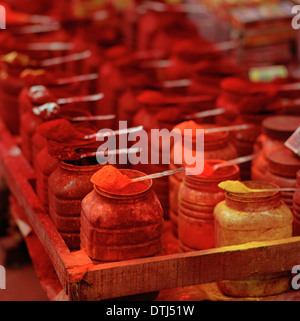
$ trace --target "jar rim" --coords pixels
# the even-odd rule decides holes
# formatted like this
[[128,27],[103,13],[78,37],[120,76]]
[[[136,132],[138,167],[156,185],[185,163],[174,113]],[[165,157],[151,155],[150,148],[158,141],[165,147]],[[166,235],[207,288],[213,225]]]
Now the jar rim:
[[[252,193],[248,193],[242,194],[236,193],[226,192],[226,199],[236,202],[250,203],[254,201],[268,201],[275,198],[280,197],[280,192],[278,191],[272,191],[270,192]],[[242,183],[246,186],[250,188],[257,189],[277,189],[280,187],[279,186],[273,183],[262,181],[243,181]]]
[[[227,180],[231,178],[232,177],[234,177],[240,173],[240,169],[238,165],[232,165],[225,168],[231,168],[231,169],[230,173],[218,176],[204,176],[198,175],[200,176],[190,175],[186,175],[185,174],[184,179],[195,183],[199,182],[204,183],[208,183],[219,182],[222,180]],[[209,159],[204,161],[207,162],[211,165],[221,164],[225,162],[226,161],[222,160]]]
[[81,171],[79,172],[86,171],[90,171],[95,169],[100,168],[106,164],[101,164],[87,165],[76,165],[65,162],[67,161],[59,160],[59,164],[61,168],[66,169],[72,171]]

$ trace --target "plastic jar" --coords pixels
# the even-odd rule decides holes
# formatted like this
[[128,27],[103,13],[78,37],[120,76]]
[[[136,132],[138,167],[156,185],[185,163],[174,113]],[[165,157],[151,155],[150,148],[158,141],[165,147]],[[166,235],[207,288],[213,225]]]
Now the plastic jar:
[[[172,129],[177,128],[177,124],[181,122],[183,118],[182,115],[192,113],[197,105],[199,110],[200,101],[205,104],[210,103],[210,99],[207,100],[207,97],[199,96],[173,96],[169,93],[157,93],[153,91],[149,91],[140,96],[138,100],[143,105],[135,115],[133,124],[136,126],[143,125],[144,129],[148,132],[149,151],[151,151],[151,156],[154,154],[158,155],[160,159],[165,159],[164,156],[168,157],[170,155],[170,161],[172,162],[172,141],[170,143],[170,148],[162,142],[155,140],[151,140],[151,131],[155,129],[172,131]],[[170,211],[169,208],[169,179],[166,177],[159,180],[155,180],[153,183],[153,188],[159,199],[163,207],[165,214],[165,218],[168,219]],[[152,173],[165,171],[169,169],[169,164],[165,162],[159,161],[159,164],[154,164],[149,156],[148,165],[138,165],[135,168],[148,174]],[[216,158],[212,153],[212,159]],[[222,145],[221,149],[224,149]]]
[[[36,132],[37,127],[47,120],[40,116],[35,115],[31,110],[24,113],[21,118],[21,125],[20,130],[22,141],[21,147],[24,155],[27,160],[33,165],[36,156],[39,151],[45,146],[46,142],[45,138],[38,134]],[[73,117],[86,116],[91,116],[91,113],[83,108],[77,108],[71,105],[66,106],[61,106],[61,110],[58,116],[52,118],[63,118],[71,121]],[[76,122],[76,124],[80,124],[83,122]],[[35,133],[36,137],[34,139]]]
[[86,166],[80,166],[71,164],[66,162],[60,161],[56,170],[49,176],[48,183],[49,207],[49,213],[58,230],[62,236],[70,250],[80,249],[80,224],[81,202],[86,195],[92,191],[93,186],[90,180],[93,174],[101,168],[101,164]]
[[[217,186],[221,181],[232,180],[236,180],[240,179],[240,170],[238,166],[231,166],[222,168],[215,171],[214,174],[207,177],[201,175],[197,176],[193,175],[185,175],[182,183],[179,189],[178,202],[178,234],[180,248],[184,251],[193,251],[213,248],[215,245],[214,220],[213,212],[216,205],[225,199],[225,192]],[[211,166],[222,163],[224,161],[214,160],[209,160],[208,162]]]
[[[228,193],[227,191],[225,200],[221,202],[216,206],[214,211],[215,223],[216,247],[230,246],[252,242],[268,241],[292,237],[293,233],[293,216],[291,211],[281,199],[279,192],[271,192],[242,194]],[[278,294],[286,291],[290,289],[290,277],[287,272],[258,276],[253,276],[246,280],[234,281],[229,281],[225,280],[218,283],[220,289],[226,295],[236,297],[260,297]],[[249,181],[244,184],[250,188],[259,189],[264,189],[279,188],[274,184],[265,182]]]
[[[147,187],[139,192],[134,192],[131,194],[118,194],[110,193],[94,186],[94,190],[85,197],[82,202],[81,223],[81,248],[84,248],[91,259],[97,261],[119,261],[152,256],[158,254],[162,248],[163,218],[163,211],[160,203],[152,188],[152,181],[146,181]],[[131,178],[139,177],[146,174],[131,170],[121,170],[121,172]]]
[[[230,140],[230,136],[226,131],[221,133],[213,134],[205,134],[204,141],[204,158],[207,160],[211,159],[218,160],[228,160],[236,158],[238,154],[234,146]],[[169,216],[172,223],[173,231],[176,237],[178,233],[177,229],[178,225],[178,191],[182,181],[184,173],[179,173],[169,177]],[[175,169],[185,165],[184,159],[181,164],[174,164],[175,151],[181,155],[186,155],[191,154],[191,152],[195,153],[195,150],[191,151],[187,149],[187,146],[179,147],[176,142],[171,150],[171,160],[169,168],[171,169]],[[178,125],[173,129],[178,128],[183,131],[185,129],[193,129],[193,130],[206,128],[210,128],[215,127],[214,125],[202,124],[198,124],[193,121],[185,122]],[[190,139],[192,140],[193,144],[193,148],[196,148],[196,130]]]

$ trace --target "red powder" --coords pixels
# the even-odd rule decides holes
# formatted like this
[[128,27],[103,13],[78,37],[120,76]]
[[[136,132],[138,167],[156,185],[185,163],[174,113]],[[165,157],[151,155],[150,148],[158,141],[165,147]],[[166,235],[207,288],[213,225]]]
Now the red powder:
[[[204,167],[203,172],[199,175],[196,176],[199,177],[207,177],[212,176],[212,175],[214,172],[214,165],[210,164],[208,161],[204,161]],[[197,163],[190,165],[186,165],[187,168],[194,168],[196,164]]]
[[208,177],[211,176],[214,172],[214,166],[209,163],[210,162],[204,161],[204,168],[202,174],[198,176]]
[[147,91],[142,92],[137,98],[138,103],[144,104],[147,105],[163,105],[165,102],[164,97],[161,93],[154,91],[147,90]]
[[[209,160],[205,160],[204,163],[204,167],[203,172],[199,175],[197,175],[197,177],[202,178],[218,178],[222,177],[227,176],[234,172],[234,167],[232,166],[228,166],[219,168],[215,170],[214,171],[214,166],[219,163],[215,163],[215,162]],[[192,168],[195,166],[193,165],[187,165],[188,168]]]
[[227,77],[229,78],[225,78],[221,83],[221,88],[227,91],[238,93],[240,95],[244,95],[248,94],[251,83],[242,79],[233,77]]
[[65,119],[57,119],[55,120],[49,121],[42,124],[37,128],[37,132],[48,139],[58,142],[70,142],[70,141],[78,139],[83,138],[83,134],[79,133],[69,121]]
[[183,118],[183,114],[181,109],[176,107],[165,107],[167,108],[162,108],[155,116],[158,121],[170,123],[177,123],[181,122]]
[[141,182],[133,183],[130,178],[123,174],[116,168],[110,165],[107,165],[94,174],[91,179],[91,182],[98,187],[108,192],[120,194],[130,194],[139,193],[145,191],[148,187],[147,185]]
[[53,75],[55,74],[49,72],[44,69],[36,69],[38,70],[27,68],[20,75],[20,79],[21,79],[28,85],[35,86],[33,85],[40,84],[55,84],[57,80],[57,77]]

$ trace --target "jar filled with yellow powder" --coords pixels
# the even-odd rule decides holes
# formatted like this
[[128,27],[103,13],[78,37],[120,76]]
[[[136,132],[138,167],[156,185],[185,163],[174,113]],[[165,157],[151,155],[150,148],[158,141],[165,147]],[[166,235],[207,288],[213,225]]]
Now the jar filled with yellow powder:
[[[274,190],[279,187],[271,183],[251,181],[245,183],[240,187],[240,183],[230,181],[222,186],[226,191],[226,198],[216,206],[214,210],[215,226],[215,237],[216,247],[230,246],[254,242],[267,241],[292,237],[293,233],[293,217],[292,213],[285,203],[281,199],[280,192]],[[234,281],[224,281],[218,282],[219,289],[226,295],[234,297],[261,297],[278,294],[290,290],[290,277],[287,272],[264,275],[254,276],[246,280]],[[272,191],[258,192],[262,189],[265,190],[272,189]],[[257,192],[252,192],[253,188]]]

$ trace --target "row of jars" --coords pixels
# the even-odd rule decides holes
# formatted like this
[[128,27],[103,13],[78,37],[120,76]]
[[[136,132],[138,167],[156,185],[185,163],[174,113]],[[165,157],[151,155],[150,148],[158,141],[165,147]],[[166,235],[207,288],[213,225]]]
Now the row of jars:
[[[126,195],[111,193],[92,185],[90,179],[104,165],[98,164],[79,166],[61,161],[48,180],[49,213],[66,243],[71,250],[77,250],[81,247],[86,249],[88,255],[96,262],[125,260],[162,254],[163,249],[162,241],[164,228],[163,210],[150,181],[146,190]],[[240,171],[238,166],[231,166],[216,171],[211,177],[184,176],[178,192],[178,245],[180,251],[193,251],[240,244],[256,241],[263,241],[291,237],[293,233],[293,216],[291,211],[282,199],[279,193],[249,194],[245,195],[226,193],[218,187],[219,183],[225,180],[240,180]],[[224,294],[231,296],[261,296],[279,293],[287,290],[289,277],[283,274],[235,282],[224,281],[219,284],[220,288]],[[271,183],[250,181],[244,183],[253,188],[272,188],[277,186]],[[121,170],[131,178],[146,174],[132,170]],[[212,165],[224,162],[219,160],[206,160]],[[260,288],[252,287],[255,282]]]
[[[73,165],[62,162],[49,179],[49,198],[50,214],[58,229],[67,244],[85,248],[90,258],[96,262],[119,261],[162,254],[163,248],[162,243],[164,224],[162,207],[149,182],[146,190],[125,195],[108,192],[91,184],[90,177],[101,168],[100,164],[92,166],[77,168]],[[190,251],[242,244],[254,241],[265,241],[291,237],[293,233],[293,215],[288,206],[282,200],[279,192],[275,192],[243,195],[230,193],[226,193],[217,186],[223,180],[239,180],[240,170],[236,165],[218,171],[210,178],[185,176],[179,190],[178,201],[179,212],[178,219],[178,242],[180,251]],[[284,273],[280,273],[238,281],[223,281],[217,284],[225,295],[240,297],[256,297],[277,294],[288,290],[290,285],[290,276]],[[275,184],[251,181],[244,183],[253,188],[275,188]],[[131,178],[146,174],[130,170],[121,170]],[[210,160],[212,165],[223,161]]]

